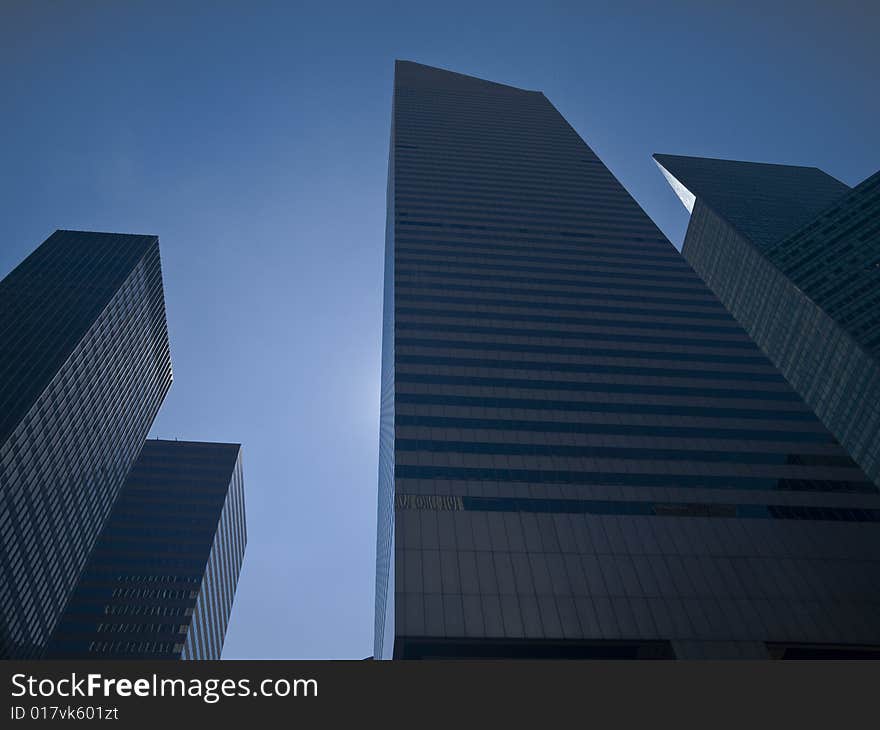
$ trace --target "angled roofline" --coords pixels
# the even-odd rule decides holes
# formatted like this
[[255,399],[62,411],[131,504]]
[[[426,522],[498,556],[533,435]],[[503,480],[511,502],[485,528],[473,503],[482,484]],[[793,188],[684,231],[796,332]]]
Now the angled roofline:
[[533,93],[542,94],[541,90],[527,89],[497,82],[471,75],[465,74],[445,68],[433,66],[405,59],[395,59],[395,76],[397,70],[400,65],[405,64],[416,66],[436,72],[441,72],[463,78],[468,80],[525,93]]

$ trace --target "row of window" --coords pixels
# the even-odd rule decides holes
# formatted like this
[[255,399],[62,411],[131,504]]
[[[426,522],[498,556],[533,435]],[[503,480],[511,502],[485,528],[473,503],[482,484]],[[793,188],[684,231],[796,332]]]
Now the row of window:
[[97,633],[153,633],[157,634],[170,633],[174,633],[185,634],[189,628],[188,624],[169,624],[147,623],[99,623],[97,626]]
[[821,431],[806,431],[743,429],[701,426],[697,427],[579,422],[575,421],[448,417],[428,415],[413,415],[397,413],[395,417],[395,425],[447,429],[473,429],[554,433],[696,438],[703,439],[793,442],[832,443],[829,434]]
[[[519,304],[508,300],[482,300],[470,298],[457,298],[455,307],[447,307],[441,310],[428,307],[406,307],[400,302],[433,303],[448,303],[448,298],[423,295],[411,295],[397,291],[398,304],[393,311],[396,316],[406,315],[437,318],[473,320],[487,319],[585,326],[682,332],[683,326],[676,322],[612,318],[596,316],[583,317],[570,315],[560,316],[545,313],[533,314],[515,310],[519,309]],[[744,337],[743,332],[731,326],[718,327],[701,324],[698,330],[702,333]],[[542,308],[545,312],[550,309],[575,310],[590,314],[590,308],[551,304]],[[507,289],[500,288],[496,291],[503,294]],[[534,306],[534,303],[526,303],[526,307]]]
[[[585,302],[583,293],[555,289],[530,292],[519,290],[517,298],[510,298],[510,288],[468,287],[469,290],[497,293],[503,298],[497,299],[451,296],[443,294],[424,294],[426,286],[420,286],[414,294],[397,290],[395,297],[398,303],[428,302],[436,304],[503,307],[513,309],[538,309],[542,311],[553,310],[577,312],[588,315],[609,314],[613,317],[592,317],[593,321],[617,324],[617,320],[638,315],[659,320],[671,318],[682,319],[707,319],[720,323],[718,328],[710,329],[701,323],[700,330],[706,332],[725,332],[738,334],[742,331],[731,318],[703,311],[689,311],[652,308],[642,309],[635,307],[615,307]],[[551,297],[555,299],[571,298],[578,301],[574,303],[544,300]],[[437,286],[442,292],[453,287],[440,282]],[[640,326],[651,326],[640,323],[646,320],[639,318]],[[675,328],[681,330],[681,324],[676,324]],[[532,300],[526,296],[538,297]]]
[[[529,181],[536,180],[534,185],[512,180],[510,184],[503,184],[508,181],[502,177],[479,176],[475,173],[457,176],[435,173],[428,175],[396,169],[400,166],[395,163],[394,184],[413,193],[429,187],[438,198],[446,193],[471,193],[482,194],[499,192],[503,195],[524,195],[536,200],[546,195],[561,200],[572,199],[580,193],[582,206],[588,198],[595,204],[605,204],[620,210],[622,220],[628,217],[634,222],[638,222],[640,217],[627,215],[629,211],[612,192],[595,187],[576,183],[584,181],[579,173],[577,178],[571,177],[564,186],[543,183],[530,176]],[[541,232],[551,230],[557,236],[578,239],[597,236],[591,232],[549,229],[536,226],[532,228],[470,225],[461,228],[479,230],[490,230],[508,233]],[[656,241],[657,239],[649,234],[643,235],[630,234],[631,239],[637,241]]]
[[561,456],[578,458],[644,460],[703,462],[729,462],[739,464],[790,464],[838,467],[855,467],[852,461],[847,455],[802,455],[783,452],[756,452],[733,450],[711,450],[662,448],[623,447],[583,445],[490,442],[397,438],[395,446],[398,451],[437,453],[523,455],[540,456]]
[[[396,332],[412,331],[417,332],[441,332],[519,337],[573,339],[581,341],[672,345],[684,347],[694,347],[720,349],[739,349],[757,352],[755,345],[744,338],[732,339],[714,339],[611,332],[588,332],[572,330],[554,330],[545,328],[531,329],[521,326],[511,327],[468,324],[459,324],[447,322],[404,321],[398,316],[395,323]],[[496,316],[483,313],[478,318],[469,315],[468,319],[523,319],[502,315]],[[450,316],[444,312],[434,316],[445,318]],[[762,357],[757,362],[767,362]],[[628,351],[620,350],[621,354]]]
[[135,588],[115,588],[112,593],[112,598],[121,598],[128,599],[133,598],[183,600],[194,600],[198,597],[199,591],[195,590],[161,589]]
[[166,582],[179,583],[184,581],[199,584],[201,578],[185,576],[178,574],[118,574],[115,578],[116,582],[131,583],[143,583]]
[[[585,229],[580,237],[593,240],[587,241],[575,241],[568,238],[563,239],[553,231],[537,231],[528,236],[519,235],[519,233],[488,233],[473,231],[456,233],[456,237],[476,241],[495,241],[511,244],[520,241],[534,245],[546,243],[573,248],[598,242],[602,247],[615,247],[628,250],[641,249],[653,252],[669,251],[671,256],[675,250],[668,241],[660,237],[624,235],[615,233],[592,231]],[[423,185],[424,190],[421,194],[417,186],[410,186],[409,191],[414,194],[406,195],[396,192],[395,199],[398,206],[406,200],[435,202],[461,200],[465,194],[468,201],[484,200],[493,204],[497,202],[511,202],[523,204],[522,200],[496,190],[487,195],[478,190],[465,192],[453,189],[444,191],[434,186]],[[400,237],[421,235],[433,236],[437,233],[436,229],[423,228],[414,230],[398,230]],[[401,224],[398,229],[406,228],[406,224]]]
[[419,245],[404,245],[401,240],[396,240],[395,257],[408,256],[419,257],[425,261],[444,261],[456,263],[474,261],[474,268],[481,268],[486,261],[501,262],[518,262],[560,266],[566,275],[592,271],[604,268],[657,272],[687,273],[689,280],[692,272],[682,261],[670,257],[665,258],[666,267],[655,263],[634,263],[629,260],[619,260],[615,254],[601,254],[591,249],[585,249],[577,256],[569,258],[548,255],[539,249],[531,255],[507,252],[500,254],[494,251],[482,251],[462,245],[455,249],[449,250],[423,242]]
[[395,464],[395,478],[400,479],[419,479],[465,481],[519,482],[554,484],[664,487],[669,488],[697,488],[858,493],[876,494],[878,490],[873,483],[866,481],[757,477],[734,475],[665,474],[500,468],[490,467],[460,467],[401,464]]
[[[599,236],[591,230],[586,228],[578,230],[565,230],[556,227],[549,229],[539,226],[509,226],[468,223],[414,221],[413,220],[397,223],[401,227],[416,226],[420,228],[440,228],[445,230],[466,231],[494,231],[498,233],[531,234],[535,233],[542,234],[550,234],[563,238],[575,239],[590,238],[598,238]],[[652,240],[643,235],[626,236],[634,241]],[[594,227],[598,230],[599,226]]]
[[[626,271],[605,271],[602,264],[595,263],[585,269],[575,269],[569,266],[562,267],[506,264],[483,261],[461,261],[454,255],[443,256],[426,254],[418,256],[396,252],[395,261],[399,272],[406,265],[428,269],[433,268],[439,270],[457,269],[487,271],[504,271],[516,273],[548,274],[566,276],[568,285],[577,285],[580,280],[588,280],[595,277],[625,279],[633,289],[643,281],[658,284],[685,285],[693,281],[694,275],[633,273],[626,264],[615,265],[610,263],[604,266],[609,269],[622,268]],[[486,256],[491,261],[500,261],[496,257]]]
[[91,641],[87,650],[92,653],[137,654],[172,654],[179,655],[183,650],[183,643],[172,642],[143,641],[139,642],[127,641]]
[[[712,418],[759,419],[773,422],[796,421],[819,424],[814,415],[806,409],[798,410],[776,410],[734,407],[675,405],[640,403],[623,403],[525,398],[396,392],[395,401],[399,403],[441,406],[500,408],[578,412],[701,417]],[[516,387],[527,388],[530,381],[511,381],[507,379],[481,378],[458,376],[435,376],[397,372],[394,377],[397,383],[439,384],[480,387]],[[537,386],[562,390],[568,389],[555,384],[542,385],[542,381],[537,381]],[[740,393],[743,398],[747,393]]]
[[[598,346],[580,347],[551,344],[537,344],[514,342],[489,342],[482,340],[423,338],[398,335],[395,341],[396,346],[401,347],[405,346],[498,352],[532,353],[562,355],[587,358],[598,357],[659,361],[668,360],[685,360],[689,363],[733,363],[760,366],[767,366],[767,359],[759,353],[747,355],[714,354],[695,351],[655,351],[635,349],[596,347]],[[776,379],[781,382],[782,378],[777,375]],[[776,374],[765,372],[765,375]]]
[[107,604],[104,608],[104,615],[163,616],[182,616],[189,617],[193,615],[193,607],[171,606],[162,604],[158,605],[130,604]]
[[809,520],[861,522],[880,522],[880,509],[805,506],[797,505],[742,505],[707,503],[666,503],[639,501],[584,500],[541,498],[521,498],[396,494],[395,499],[395,509],[454,511],[482,511],[577,514],[706,517]]
[[[481,375],[442,375],[430,373],[402,372],[398,369],[395,374],[396,382],[495,388],[514,388],[532,390],[551,390],[588,393],[652,394],[660,396],[731,399],[734,404],[749,399],[778,403],[785,402],[798,406],[801,400],[790,390],[748,390],[734,381],[728,389],[696,385],[648,385],[570,380],[548,380],[533,378],[490,377]],[[677,377],[681,379],[707,377],[705,372],[674,369],[629,367],[613,365],[586,365],[565,363],[515,362],[469,358],[456,358],[397,354],[396,365],[415,365],[518,370],[570,372],[627,376],[640,375],[659,377]],[[714,380],[761,381],[759,374],[730,372],[715,373]],[[765,410],[765,418],[772,414]]]
[[780,381],[781,377],[776,371],[756,372],[745,370],[728,370],[721,368],[713,370],[687,370],[684,364],[679,368],[640,366],[634,365],[569,362],[546,362],[539,360],[512,360],[505,358],[457,357],[442,357],[438,355],[411,355],[397,352],[395,360],[398,365],[427,365],[474,368],[490,368],[508,370],[523,370],[552,371],[564,373],[608,373],[626,375],[653,375],[659,377],[682,378],[698,378],[702,380],[739,380],[775,383]]
[[[664,249],[651,253],[642,248],[636,249],[632,246],[623,246],[593,242],[586,247],[581,244],[569,244],[542,242],[537,246],[527,242],[505,242],[467,240],[461,237],[450,238],[435,236],[429,231],[415,231],[398,234],[394,240],[394,251],[401,250],[407,246],[419,251],[423,247],[440,250],[445,249],[453,252],[458,250],[481,251],[486,255],[490,255],[494,252],[513,253],[531,253],[540,252],[545,260],[562,263],[568,260],[581,258],[585,252],[594,256],[607,256],[619,260],[632,260],[642,262],[667,262],[678,253],[670,254]],[[708,292],[704,296],[709,299]]]

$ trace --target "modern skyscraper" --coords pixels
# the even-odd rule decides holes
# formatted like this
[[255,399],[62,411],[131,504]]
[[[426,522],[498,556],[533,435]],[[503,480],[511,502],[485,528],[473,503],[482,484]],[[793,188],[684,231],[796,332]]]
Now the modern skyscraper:
[[120,489],[141,447],[172,380],[158,242],[155,236],[57,231],[0,282],[0,558],[0,656],[27,657],[40,656]]
[[850,655],[880,647],[880,494],[664,236],[544,95],[408,62],[396,63],[388,186],[384,300],[375,641],[375,657],[740,657]]
[[239,444],[228,444],[148,440],[126,482],[51,641],[47,656],[54,658],[173,659],[219,659],[246,544],[246,530],[241,453]]
[[853,189],[815,168],[662,155],[654,157],[691,214],[682,254],[868,475],[876,484],[880,484],[880,173],[875,174]]

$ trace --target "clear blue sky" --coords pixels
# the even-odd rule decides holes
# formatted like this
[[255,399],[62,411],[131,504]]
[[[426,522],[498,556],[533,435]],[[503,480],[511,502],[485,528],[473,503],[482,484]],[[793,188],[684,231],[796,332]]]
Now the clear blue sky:
[[322,3],[0,0],[0,276],[4,275],[57,227],[160,235],[175,382],[152,431],[155,436],[243,442],[250,539],[224,653],[227,658],[360,658],[372,652],[382,264],[393,59],[405,58],[544,92],[678,246],[687,223],[684,210],[650,159],[654,151],[818,166],[851,185],[880,168],[878,6],[869,0],[825,2],[542,2]]

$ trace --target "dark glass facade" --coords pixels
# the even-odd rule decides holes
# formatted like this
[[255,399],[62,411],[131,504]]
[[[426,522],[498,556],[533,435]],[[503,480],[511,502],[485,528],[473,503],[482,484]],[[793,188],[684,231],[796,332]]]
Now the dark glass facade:
[[49,646],[49,658],[175,659],[219,659],[246,544],[246,535],[241,448],[236,444],[148,440],[122,490]]
[[0,282],[0,563],[0,655],[10,658],[34,657],[42,653],[118,493],[140,449],[172,379],[165,314],[158,240],[155,236],[57,231]]
[[832,645],[847,653],[880,645],[880,494],[677,251],[544,95],[408,62],[396,63],[388,182],[379,475],[375,657],[767,657]]
[[880,240],[880,172],[852,189],[814,168],[656,155],[657,162],[692,213],[683,248],[684,256],[875,483],[880,484]]

